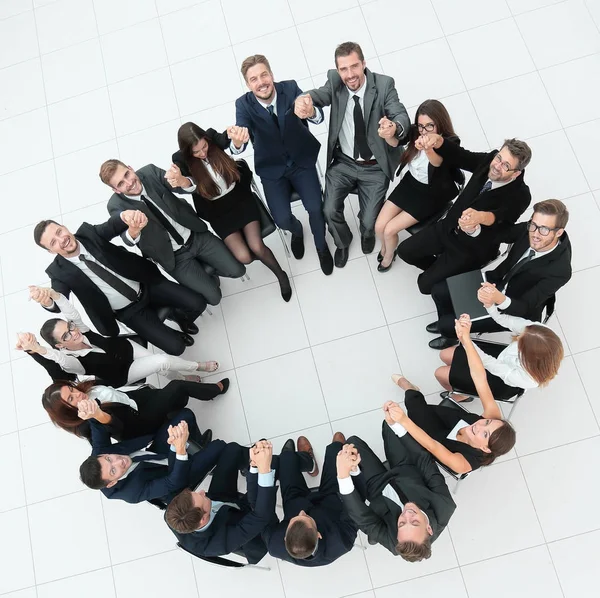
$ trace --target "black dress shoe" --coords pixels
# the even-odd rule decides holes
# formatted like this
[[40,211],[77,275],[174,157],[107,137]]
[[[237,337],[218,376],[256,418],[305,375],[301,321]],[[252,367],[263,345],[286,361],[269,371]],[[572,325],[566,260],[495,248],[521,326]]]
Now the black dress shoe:
[[383,273],[388,272],[391,268],[396,258],[396,257],[395,253],[394,256],[392,260],[388,266],[384,266],[383,267],[382,262],[378,264],[377,271],[381,273]]
[[459,342],[455,339],[450,339],[443,336],[439,336],[428,343],[429,347],[433,349],[440,350],[451,347],[457,344]]
[[284,444],[281,450],[281,452],[292,451],[290,452],[295,452],[296,449],[294,440],[290,437]]
[[361,236],[361,244],[362,252],[365,254],[369,254],[373,251],[375,244],[375,236],[365,237],[366,236]]
[[181,321],[183,322],[178,322],[178,324],[183,332],[187,334],[192,335],[198,334],[199,330],[198,326],[193,322],[187,321]]
[[332,256],[330,251],[327,246],[323,251],[316,250],[319,258],[320,266],[322,271],[325,275],[329,275],[332,273],[334,265]]
[[222,385],[223,387],[219,394],[225,394],[228,390],[230,386],[230,380],[229,378],[225,378],[219,381]]
[[199,437],[198,442],[201,448],[205,448],[212,440],[212,429],[208,429]]
[[291,251],[294,257],[299,260],[303,258],[305,251],[303,236],[298,236],[292,235],[291,244]]
[[439,321],[435,321],[430,323],[426,326],[426,330],[428,333],[435,334],[440,334],[439,323]]
[[194,345],[194,341],[193,337],[188,334],[182,332],[181,335],[184,343],[186,347],[189,347]]
[[347,247],[345,248],[337,248],[335,252],[334,259],[335,267],[339,268],[343,268],[346,264],[348,260],[349,252],[349,248]]

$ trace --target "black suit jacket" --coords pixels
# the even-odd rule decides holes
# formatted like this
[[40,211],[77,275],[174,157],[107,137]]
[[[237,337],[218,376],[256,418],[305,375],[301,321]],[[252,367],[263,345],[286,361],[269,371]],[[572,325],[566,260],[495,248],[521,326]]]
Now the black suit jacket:
[[[459,246],[463,251],[480,256],[482,264],[496,257],[500,241],[499,236],[504,229],[513,224],[527,208],[531,200],[531,193],[524,181],[524,171],[513,181],[498,188],[479,194],[487,179],[490,163],[498,152],[480,153],[471,152],[446,139],[441,147],[435,150],[447,164],[473,173],[472,177],[456,200],[445,218],[435,225],[439,233],[445,241]],[[496,219],[492,226],[482,226],[480,234],[474,238],[459,230],[455,234],[460,216],[468,207],[476,210],[493,212]]]
[[[271,526],[265,530],[264,535],[269,554],[275,557],[299,566],[312,567],[327,565],[341,557],[352,549],[357,535],[357,527],[344,508],[337,494],[325,494],[317,492],[304,497],[298,497],[285,504],[285,519],[275,526]],[[286,551],[284,538],[290,519],[301,511],[302,509],[315,520],[318,530],[322,537],[319,541],[316,554],[310,559],[295,559]]]
[[[147,197],[174,220],[178,223],[194,232],[204,232],[208,230],[205,222],[199,218],[189,203],[183,199],[175,196],[173,192],[186,193],[183,189],[171,187],[164,177],[165,171],[151,163],[136,171],[144,187]],[[113,194],[108,203],[107,208],[111,215],[116,215],[123,211],[132,209],[142,211],[148,218],[148,224],[142,230],[137,246],[145,257],[149,258],[159,264],[168,272],[172,271],[175,266],[175,258],[168,232],[160,222],[142,201],[135,199],[130,199],[121,194]],[[133,245],[123,232],[122,239],[128,245]]]
[[[82,224],[74,236],[97,261],[119,275],[146,285],[158,279],[162,276],[157,267],[147,260],[111,243],[110,240],[124,232],[128,228],[117,212],[107,222],[98,225]],[[98,332],[105,336],[118,336],[119,327],[107,298],[97,286],[76,266],[62,256],[57,255],[46,270],[53,289],[69,298],[71,291],[77,296]],[[57,313],[61,310],[55,305],[49,311]]]
[[[372,492],[372,499],[368,507],[355,489],[351,494],[341,496],[348,513],[358,526],[368,537],[370,544],[380,544],[387,548],[392,554],[396,555],[397,533],[397,521],[403,509],[381,493],[388,483],[396,490],[400,489],[406,497],[426,513],[433,531],[431,542],[435,541],[447,525],[456,507],[444,478],[430,454],[407,434],[400,439],[411,457],[409,461],[393,468],[379,479]],[[393,432],[384,421],[384,434]]]
[[[571,261],[572,252],[570,240],[565,230],[560,238],[560,243],[554,250],[547,255],[535,259],[522,266],[510,279],[504,294],[512,299],[510,305],[503,313],[524,318],[535,321],[541,321],[544,304],[551,297],[570,280],[572,274]],[[509,228],[501,235],[501,241],[513,244],[505,260],[493,270],[486,272],[486,279],[499,286],[503,278],[530,247],[526,223],[520,223]]]
[[239,506],[239,510],[226,506],[221,507],[210,526],[204,531],[199,531],[188,534],[184,534],[171,530],[185,549],[198,556],[222,556],[231,553],[243,554],[251,565],[257,563],[266,555],[267,549],[260,533],[270,524],[277,524],[277,519],[275,511],[277,487],[262,487],[258,485],[258,474],[247,473],[247,494],[239,496],[238,500],[232,501],[230,497],[221,497],[208,493],[209,499],[233,502]]

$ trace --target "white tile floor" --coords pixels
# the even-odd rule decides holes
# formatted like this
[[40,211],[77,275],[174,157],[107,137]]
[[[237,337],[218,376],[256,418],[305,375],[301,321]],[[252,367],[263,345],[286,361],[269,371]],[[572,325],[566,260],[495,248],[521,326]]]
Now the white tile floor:
[[[250,597],[390,598],[398,596],[465,598],[543,597],[585,598],[599,595],[600,502],[600,395],[595,377],[600,351],[597,297],[600,292],[600,252],[596,241],[600,212],[600,177],[595,148],[600,128],[600,0],[131,0],[0,0],[0,189],[5,216],[0,226],[0,374],[5,386],[0,398],[0,447],[2,475],[0,498],[0,595],[15,598],[162,598],[166,595],[227,597],[242,593]],[[377,546],[355,551],[321,571],[297,568],[265,558],[269,571],[222,571],[178,552],[159,512],[146,504],[133,507],[81,488],[76,471],[87,446],[53,428],[38,402],[46,374],[13,348],[15,331],[38,330],[45,314],[26,300],[26,284],[44,283],[49,257],[32,242],[32,227],[41,218],[56,217],[74,228],[84,219],[100,221],[109,192],[96,178],[101,161],[116,156],[138,168],[150,160],[167,167],[178,124],[192,118],[204,126],[224,127],[234,121],[234,99],[245,91],[238,64],[249,54],[266,53],[279,79],[296,78],[304,88],[322,83],[336,44],[349,39],[360,42],[372,67],[395,77],[400,97],[410,111],[429,96],[445,102],[465,146],[478,151],[498,146],[506,136],[528,139],[535,153],[527,177],[535,201],[553,196],[566,200],[572,215],[568,230],[574,247],[573,280],[559,294],[554,327],[564,339],[567,356],[557,379],[545,390],[528,393],[515,417],[520,439],[514,452],[465,482],[457,498],[458,510],[427,563],[408,564]],[[203,427],[212,426],[216,436],[245,443],[267,434],[279,449],[287,437],[305,432],[313,441],[319,459],[335,430],[362,435],[381,453],[379,406],[388,398],[401,398],[389,381],[390,373],[401,370],[435,400],[439,389],[432,373],[439,359],[428,347],[424,325],[431,320],[432,301],[415,290],[416,270],[397,261],[389,275],[376,273],[374,254],[367,259],[360,252],[356,237],[347,267],[323,278],[310,242],[303,262],[288,262],[278,236],[267,240],[292,276],[295,293],[289,305],[281,302],[273,276],[258,264],[250,267],[251,282],[223,281],[224,302],[199,321],[201,341],[186,352],[191,358],[218,359],[233,382],[229,393],[211,405],[193,405]],[[355,201],[350,201],[346,213],[356,234]],[[314,129],[325,145],[326,127]]]

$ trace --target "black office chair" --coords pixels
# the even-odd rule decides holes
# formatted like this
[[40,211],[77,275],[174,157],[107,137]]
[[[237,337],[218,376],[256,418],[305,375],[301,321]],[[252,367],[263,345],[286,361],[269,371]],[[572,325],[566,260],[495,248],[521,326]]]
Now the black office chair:
[[267,566],[263,566],[256,564],[244,563],[219,556],[203,556],[197,555],[186,549],[181,543],[177,542],[176,547],[186,553],[205,562],[222,567],[236,569],[249,568],[266,571],[270,571],[272,569]]

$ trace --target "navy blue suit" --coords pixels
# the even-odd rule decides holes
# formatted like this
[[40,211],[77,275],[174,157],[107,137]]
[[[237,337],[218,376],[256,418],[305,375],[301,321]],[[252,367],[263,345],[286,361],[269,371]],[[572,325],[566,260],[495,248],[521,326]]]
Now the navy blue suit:
[[168,502],[179,492],[187,487],[195,487],[208,473],[216,463],[220,454],[225,447],[225,442],[221,440],[213,441],[203,450],[185,460],[178,460],[167,442],[168,435],[167,430],[169,425],[176,425],[183,420],[187,422],[190,430],[197,427],[194,413],[186,408],[175,415],[170,422],[163,425],[154,436],[147,435],[111,445],[110,429],[94,420],[89,420],[92,438],[92,455],[113,454],[128,455],[145,448],[152,441],[151,451],[157,453],[157,459],[168,458],[169,466],[148,462],[141,462],[125,479],[118,481],[113,487],[101,489],[106,498],[120,499],[130,503],[139,503],[147,500],[158,499]]
[[[254,160],[256,173],[260,176],[269,207],[278,226],[289,231],[296,236],[302,236],[302,228],[300,223],[291,212],[290,202],[293,189],[299,194],[305,208],[309,214],[310,224],[317,250],[325,250],[325,223],[322,210],[321,186],[315,166],[319,151],[320,144],[309,130],[307,121],[297,118],[294,112],[294,101],[302,92],[294,80],[273,83],[277,94],[276,103],[277,123],[264,106],[262,106],[251,91],[236,100],[236,125],[247,128],[254,147]],[[322,110],[317,108],[318,114],[322,115]]]

